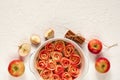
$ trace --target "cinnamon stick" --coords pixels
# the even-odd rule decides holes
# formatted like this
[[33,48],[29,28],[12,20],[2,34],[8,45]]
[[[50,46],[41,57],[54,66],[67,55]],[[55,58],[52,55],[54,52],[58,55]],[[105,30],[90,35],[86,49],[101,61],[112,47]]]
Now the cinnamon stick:
[[65,37],[74,41],[78,43],[79,44],[83,44],[85,42],[85,38],[83,36],[77,35],[72,31],[70,30],[68,30],[65,35]]

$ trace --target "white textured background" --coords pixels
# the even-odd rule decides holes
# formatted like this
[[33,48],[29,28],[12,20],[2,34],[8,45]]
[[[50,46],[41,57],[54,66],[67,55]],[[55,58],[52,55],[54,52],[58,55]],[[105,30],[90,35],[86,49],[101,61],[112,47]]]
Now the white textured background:
[[[34,77],[29,70],[28,63],[28,59],[25,60],[26,69],[24,75],[18,78],[11,77],[8,72],[7,68],[10,61],[15,58],[18,57],[17,51],[18,47],[17,46],[24,41],[29,41],[29,37],[32,33],[36,33],[40,35],[42,40],[43,38],[43,34],[47,29],[51,27],[55,29],[56,37],[63,37],[63,32],[64,34],[66,30],[65,26],[66,27],[72,30],[77,33],[81,34],[88,39],[94,38],[98,38],[106,44],[109,45],[113,44],[117,42],[120,42],[120,0],[0,0],[0,80],[32,80],[35,78]],[[85,47],[83,49],[85,52],[89,60],[89,69],[87,74],[84,79],[85,80],[120,80],[120,75],[119,77],[120,71],[120,45],[112,48],[111,49],[106,51],[101,51],[103,52],[105,57],[109,59],[111,63],[111,67],[110,71],[106,74],[101,74],[97,73],[94,67],[94,55],[90,55],[89,52],[86,47],[88,45],[84,44]],[[33,47],[32,50],[34,49]]]

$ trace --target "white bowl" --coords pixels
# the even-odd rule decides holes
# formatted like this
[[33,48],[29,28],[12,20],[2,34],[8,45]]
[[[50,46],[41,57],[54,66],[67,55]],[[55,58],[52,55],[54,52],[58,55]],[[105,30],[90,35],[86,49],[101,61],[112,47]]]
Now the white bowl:
[[35,61],[38,54],[42,47],[43,48],[44,47],[46,43],[58,40],[62,40],[66,42],[72,43],[76,49],[77,49],[80,54],[82,58],[82,66],[80,70],[81,70],[80,73],[77,78],[73,79],[76,80],[82,80],[83,78],[86,74],[88,70],[88,60],[86,56],[80,46],[73,41],[65,38],[55,38],[45,41],[45,43],[41,44],[38,48],[36,52],[33,53],[30,59],[30,69],[31,71],[35,76],[37,80],[43,80],[41,76],[39,74],[36,68],[35,67]]

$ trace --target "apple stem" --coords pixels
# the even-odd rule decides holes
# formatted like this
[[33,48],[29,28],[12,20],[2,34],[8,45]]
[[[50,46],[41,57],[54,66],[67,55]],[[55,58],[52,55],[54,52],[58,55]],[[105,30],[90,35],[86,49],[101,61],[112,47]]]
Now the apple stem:
[[106,65],[102,65],[102,68],[106,67],[104,66]]

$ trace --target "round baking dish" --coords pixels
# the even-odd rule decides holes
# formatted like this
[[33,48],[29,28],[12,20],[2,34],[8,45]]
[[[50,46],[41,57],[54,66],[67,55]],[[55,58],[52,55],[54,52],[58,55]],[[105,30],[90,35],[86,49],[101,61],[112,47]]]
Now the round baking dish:
[[74,41],[64,38],[54,38],[46,41],[38,47],[38,49],[34,52],[33,53],[30,58],[30,63],[29,63],[30,65],[30,69],[32,73],[33,73],[37,80],[45,80],[43,79],[42,78],[39,73],[35,66],[36,64],[36,58],[38,58],[39,53],[40,55],[40,50],[42,50],[44,46],[48,43],[49,43],[60,40],[68,43],[71,43],[78,52],[81,58],[81,65],[80,72],[76,78],[73,80],[82,80],[87,73],[88,69],[88,60],[85,54],[79,45],[74,42]]

